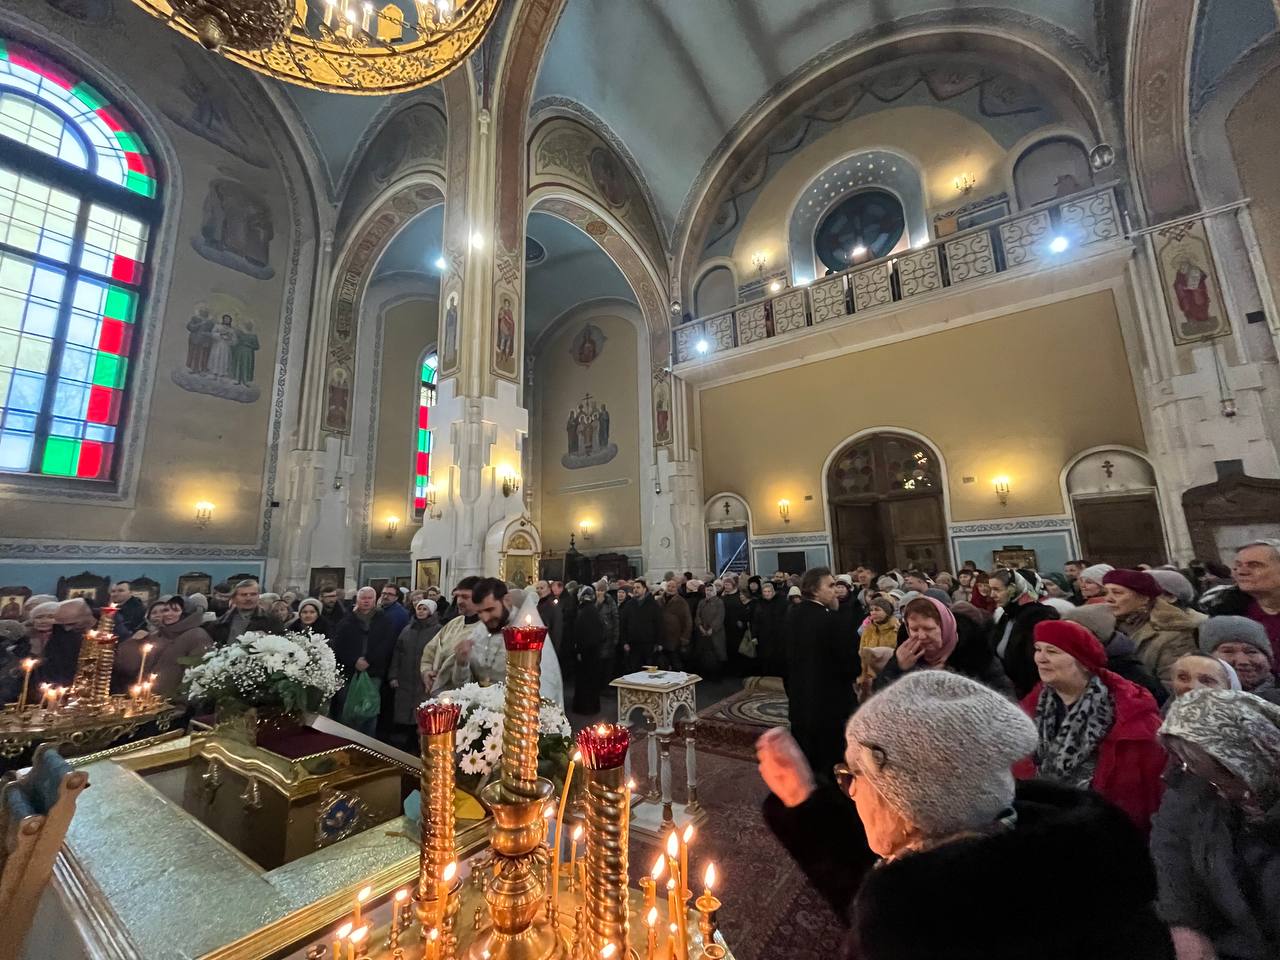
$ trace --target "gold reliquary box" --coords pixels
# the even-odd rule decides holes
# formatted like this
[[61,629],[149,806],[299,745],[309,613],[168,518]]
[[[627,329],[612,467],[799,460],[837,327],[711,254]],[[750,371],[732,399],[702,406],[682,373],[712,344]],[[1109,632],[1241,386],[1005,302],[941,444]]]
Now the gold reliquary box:
[[[357,890],[369,884],[375,901],[416,878],[418,867],[417,823],[402,815],[404,800],[419,786],[420,760],[324,718],[312,718],[284,753],[264,748],[219,728],[178,732],[77,760],[75,765],[89,774],[90,788],[81,797],[24,950],[26,960],[188,960],[255,960],[287,956],[345,916]],[[457,841],[459,861],[488,841],[488,822],[477,803],[459,795]]]

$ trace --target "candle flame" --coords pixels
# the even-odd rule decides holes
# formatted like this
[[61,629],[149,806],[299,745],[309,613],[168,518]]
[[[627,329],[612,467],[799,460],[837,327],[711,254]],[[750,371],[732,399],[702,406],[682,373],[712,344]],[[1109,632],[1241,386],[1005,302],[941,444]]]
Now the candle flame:
[[336,935],[337,939],[346,939],[351,932],[353,925],[351,922],[347,922],[337,929]]
[[439,938],[439,932],[438,928],[433,927],[430,931],[429,935],[429,939],[434,942]]
[[369,931],[368,926],[362,926],[362,927],[352,932],[349,937],[351,944],[357,944],[364,940]]
[[582,762],[582,756],[581,751],[576,751],[573,755],[572,761],[576,764]]
[[24,671],[31,672],[39,661],[34,658],[27,658],[23,660],[21,665]]
[[526,615],[526,619],[525,623],[527,627],[532,624],[532,618],[531,614]]
[[148,655],[153,648],[153,644],[149,643],[144,643],[142,646],[142,652]]
[[356,895],[356,899],[359,903],[363,903],[371,897],[372,893],[372,886],[365,886],[359,890],[359,891]]
[[596,730],[597,734],[601,736],[606,736],[609,732],[609,724],[601,723],[597,725]]
[[129,690],[130,694],[135,697],[141,693],[142,689],[141,685],[135,684],[130,687]]
[[403,889],[396,891],[394,898],[397,903],[403,903],[409,896],[409,889]]
[[709,863],[704,874],[704,885],[709,892],[714,887],[716,879],[716,871],[714,863]]
[[674,878],[669,878],[666,885],[668,891],[673,891],[675,888],[675,882]]
[[572,834],[572,840],[575,842],[579,841],[583,835],[584,829],[581,824],[575,827],[575,828]]
[[652,927],[657,923],[658,911],[656,907],[651,907],[646,915],[645,920],[646,925]]
[[544,811],[544,816],[547,818],[551,818],[555,817],[557,812],[554,804],[548,803]]
[[451,861],[442,871],[441,876],[441,880],[446,883],[452,882],[457,872],[457,865],[456,861]]
[[673,831],[668,838],[666,849],[668,856],[673,857],[677,856],[679,851],[679,841],[676,833]]
[[158,678],[158,673],[150,673],[149,678],[150,682],[154,684]]
[[636,781],[633,779],[629,779],[626,786],[628,790],[634,792],[637,787]]
[[682,837],[683,842],[688,845],[694,834],[694,826],[690,823],[684,830]]
[[609,958],[613,957],[617,949],[615,944],[611,943],[607,943],[602,949],[600,955],[603,960],[609,960]]
[[659,854],[655,861],[650,873],[653,880],[656,881],[660,879],[665,871],[666,867],[666,860],[664,856]]
[[677,934],[677,923],[670,923],[670,929],[671,935],[674,936]]

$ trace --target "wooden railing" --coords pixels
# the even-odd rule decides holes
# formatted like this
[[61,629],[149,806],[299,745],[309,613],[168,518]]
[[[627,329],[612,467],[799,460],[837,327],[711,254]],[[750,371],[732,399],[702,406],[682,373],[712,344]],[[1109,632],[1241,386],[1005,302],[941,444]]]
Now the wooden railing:
[[674,363],[696,360],[849,316],[877,310],[930,293],[965,284],[1009,270],[1070,259],[1072,251],[1095,243],[1118,240],[1126,235],[1117,194],[1115,183],[1092,188],[940,239],[910,251],[876,260],[777,294],[684,324],[673,330]]

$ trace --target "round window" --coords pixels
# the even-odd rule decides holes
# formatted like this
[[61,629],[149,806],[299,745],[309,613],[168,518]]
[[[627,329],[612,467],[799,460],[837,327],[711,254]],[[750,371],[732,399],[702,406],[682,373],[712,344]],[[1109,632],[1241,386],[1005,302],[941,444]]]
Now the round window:
[[886,256],[896,247],[904,232],[905,220],[902,205],[894,195],[882,190],[868,190],[853,194],[838,202],[822,219],[815,234],[815,251],[823,265],[833,271],[841,271],[856,263],[864,262]]

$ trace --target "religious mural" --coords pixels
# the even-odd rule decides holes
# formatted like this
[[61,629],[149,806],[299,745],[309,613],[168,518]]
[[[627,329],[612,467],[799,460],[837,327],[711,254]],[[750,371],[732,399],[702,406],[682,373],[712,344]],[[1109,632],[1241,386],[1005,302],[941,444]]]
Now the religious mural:
[[441,358],[441,371],[448,371],[454,369],[458,364],[458,340],[459,306],[457,293],[451,293],[448,298],[444,312]]
[[1185,344],[1211,339],[1229,333],[1229,323],[1221,297],[1220,287],[1203,220],[1171,225],[1156,231],[1152,237],[1175,344]]
[[185,391],[251,404],[260,398],[260,387],[254,383],[256,355],[261,346],[255,325],[244,303],[228,295],[215,293],[205,302],[196,304],[185,325],[187,332],[187,350],[184,365],[171,371],[171,380]]
[[330,431],[345,432],[348,428],[348,419],[351,396],[349,375],[344,367],[334,367],[330,369],[326,385],[325,428]]
[[254,167],[267,168],[269,156],[261,138],[251,139],[244,137],[237,128],[233,119],[238,111],[235,102],[235,94],[231,88],[210,85],[199,75],[200,65],[196,64],[194,58],[201,55],[188,51],[186,44],[177,45],[177,52],[185,67],[184,76],[176,86],[184,102],[180,104],[166,104],[161,108],[168,118],[189,132],[201,138]]
[[415,172],[423,171],[444,175],[444,155],[447,133],[445,117],[435,104],[419,102],[399,110],[384,124],[364,150],[349,182],[338,219],[337,234],[344,237],[352,224],[388,186]]
[[569,351],[575,362],[585,367],[589,367],[602,354],[607,337],[599,327],[591,323],[587,323],[571,341]]
[[514,378],[517,372],[516,351],[516,326],[511,297],[503,295],[500,300],[500,306],[495,317],[494,332],[494,353],[493,360],[495,373]]
[[271,241],[275,235],[271,209],[261,195],[235,180],[220,178],[211,181],[203,206],[203,218],[199,234],[191,239],[192,247],[206,259],[261,280],[271,279],[276,273],[269,262]]
[[591,394],[586,394],[576,407],[570,409],[566,422],[567,450],[560,460],[565,469],[578,469],[606,464],[615,458],[618,451],[617,445],[610,441],[610,415],[605,402],[596,400]]

